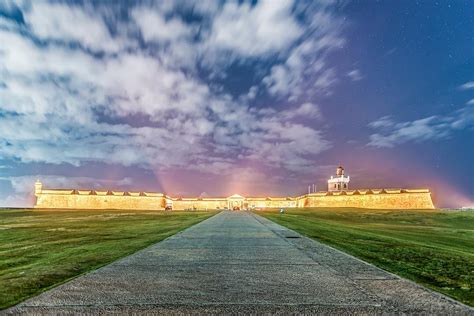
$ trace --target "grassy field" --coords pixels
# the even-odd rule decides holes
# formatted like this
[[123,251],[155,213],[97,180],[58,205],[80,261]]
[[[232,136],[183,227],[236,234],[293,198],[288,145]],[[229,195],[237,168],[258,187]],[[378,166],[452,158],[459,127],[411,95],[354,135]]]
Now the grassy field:
[[0,308],[5,308],[79,275],[97,268],[161,240],[211,216],[216,212],[200,212],[104,211],[44,211],[22,210],[0,210]]
[[386,270],[417,282],[474,307],[474,212],[448,211],[433,210],[427,211],[414,211],[410,210],[398,211],[355,209],[287,209],[284,215],[275,210],[261,211],[257,213],[277,223],[351,254]]

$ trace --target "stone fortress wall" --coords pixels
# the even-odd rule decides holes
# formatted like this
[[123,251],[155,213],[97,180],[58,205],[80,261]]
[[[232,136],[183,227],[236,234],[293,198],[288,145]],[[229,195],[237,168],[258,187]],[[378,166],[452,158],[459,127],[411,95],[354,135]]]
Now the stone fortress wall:
[[135,192],[113,191],[44,189],[39,181],[35,185],[35,191],[36,201],[35,208],[54,209],[111,209],[144,210],[164,210],[167,206],[175,210],[198,209],[240,209],[263,208],[285,208],[296,207],[300,208],[311,207],[350,207],[388,209],[430,209],[434,208],[429,190],[425,189],[412,190],[392,189],[379,189],[318,192],[296,197],[250,197],[246,198],[239,195],[235,195],[225,198],[173,198],[162,193],[146,192]]
[[142,192],[105,191],[83,190],[39,190],[35,189],[36,201],[35,208],[79,209],[126,209],[149,210],[163,210],[166,204],[164,195],[160,193]]
[[370,189],[368,190],[357,190],[333,192],[319,192],[307,195],[299,198],[299,207],[348,207],[365,208],[388,209],[433,209],[434,207],[431,197],[431,192],[427,189]]

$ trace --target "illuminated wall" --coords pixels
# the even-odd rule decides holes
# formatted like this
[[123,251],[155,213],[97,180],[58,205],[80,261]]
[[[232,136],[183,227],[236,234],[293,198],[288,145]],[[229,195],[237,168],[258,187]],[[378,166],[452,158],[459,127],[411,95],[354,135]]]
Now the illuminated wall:
[[373,189],[369,190],[361,190],[330,192],[320,192],[300,197],[300,202],[299,207],[345,207],[366,208],[389,209],[430,209],[434,208],[429,190],[421,189],[416,190],[388,189]]
[[246,201],[248,207],[261,208],[279,208],[284,207],[288,208],[293,207],[297,207],[297,198],[273,198],[267,197],[269,198],[247,198]]
[[297,197],[285,197],[247,198],[237,195],[226,198],[173,198],[160,193],[142,192],[106,191],[82,190],[44,190],[38,181],[35,185],[35,195],[37,199],[35,208],[78,209],[125,209],[148,210],[163,210],[167,206],[171,206],[175,210],[198,209],[217,209],[234,208],[245,209],[250,208],[333,207],[345,207],[391,209],[430,209],[434,208],[429,190],[374,189],[368,190],[358,190],[314,193]]
[[133,192],[107,191],[77,190],[42,190],[41,194],[37,194],[36,208],[80,209],[126,209],[149,210],[163,210],[165,206],[165,200],[164,195],[159,193]]
[[214,199],[210,198],[170,198],[166,201],[171,205],[173,209],[177,210],[198,209],[223,209],[228,207],[227,199],[223,198],[218,198]]

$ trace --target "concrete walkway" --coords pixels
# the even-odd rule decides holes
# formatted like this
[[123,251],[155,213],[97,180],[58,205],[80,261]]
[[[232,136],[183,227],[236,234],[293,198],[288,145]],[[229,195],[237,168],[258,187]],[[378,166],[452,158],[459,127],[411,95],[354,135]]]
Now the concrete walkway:
[[7,313],[62,314],[85,313],[217,313],[359,313],[370,314],[391,313],[474,314],[474,310],[443,296],[401,279],[345,254],[299,235],[294,232],[251,213],[239,212],[223,212],[159,243],[24,302],[7,311]]

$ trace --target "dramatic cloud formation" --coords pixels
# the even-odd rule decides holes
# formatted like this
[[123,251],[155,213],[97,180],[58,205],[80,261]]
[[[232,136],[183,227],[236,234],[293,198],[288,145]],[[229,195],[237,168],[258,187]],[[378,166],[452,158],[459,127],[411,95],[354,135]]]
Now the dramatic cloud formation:
[[[295,8],[289,1],[263,1],[254,5],[230,3],[209,10],[200,19],[209,19],[208,23],[186,23],[180,15],[169,17],[163,8],[143,6],[132,7],[129,21],[116,20],[114,35],[101,10],[81,6],[42,2],[22,7],[24,22],[0,29],[1,54],[0,69],[2,76],[0,130],[0,153],[4,159],[15,159],[25,163],[69,164],[77,166],[93,161],[164,170],[169,168],[196,169],[212,172],[230,172],[241,161],[252,161],[269,167],[300,171],[312,164],[311,156],[328,149],[330,145],[316,125],[308,125],[308,119],[320,118],[319,108],[312,103],[303,103],[280,111],[270,106],[256,108],[244,101],[255,98],[257,87],[251,87],[246,97],[232,96],[195,72],[201,61],[222,73],[229,64],[210,62],[204,54],[227,56],[232,59],[238,56],[264,59],[275,53],[286,59],[290,76],[301,77],[304,66],[302,58],[309,53],[309,48],[323,50],[333,45],[323,37],[335,31],[330,26],[330,16],[323,20],[325,30],[321,30],[316,39],[300,40],[295,49],[285,52],[305,33],[294,15]],[[142,47],[137,37],[129,34],[138,31],[145,42],[154,42],[157,46]],[[118,19],[118,8],[112,7],[108,13]],[[273,82],[269,91],[277,91]],[[177,54],[179,50],[195,51]],[[322,72],[323,81],[328,76]]]

